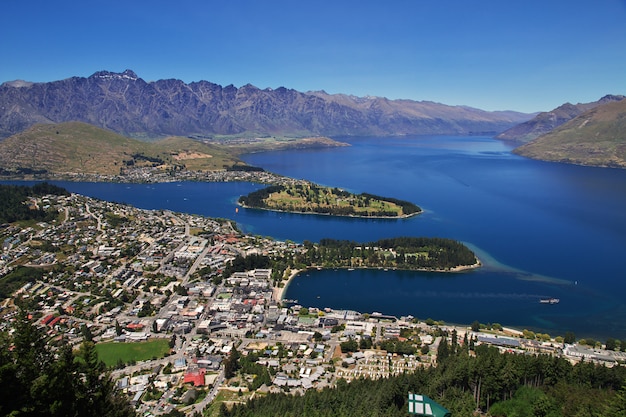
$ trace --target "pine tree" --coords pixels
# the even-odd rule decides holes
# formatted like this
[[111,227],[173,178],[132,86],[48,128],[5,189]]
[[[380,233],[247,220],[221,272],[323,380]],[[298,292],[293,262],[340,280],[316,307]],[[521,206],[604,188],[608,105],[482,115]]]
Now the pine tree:
[[84,341],[77,356],[63,339],[59,348],[54,351],[48,348],[44,334],[28,317],[25,310],[20,310],[14,325],[14,333],[10,336],[5,333],[0,333],[0,415],[68,417],[90,416],[109,417],[132,417],[136,415],[126,398],[114,390],[114,384],[104,365],[99,359],[93,343]]
[[606,417],[626,417],[626,385],[624,385],[617,393],[613,400],[610,403],[607,408]]

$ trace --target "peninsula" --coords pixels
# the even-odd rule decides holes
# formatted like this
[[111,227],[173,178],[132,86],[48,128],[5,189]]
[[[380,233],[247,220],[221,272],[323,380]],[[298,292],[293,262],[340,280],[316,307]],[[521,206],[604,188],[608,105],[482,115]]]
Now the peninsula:
[[460,242],[451,239],[423,237],[398,237],[383,239],[368,243],[358,243],[346,240],[321,239],[319,244],[304,243],[306,250],[300,259],[304,265],[328,268],[389,268],[407,270],[421,270],[443,272],[456,272],[477,267],[481,265],[474,252]]
[[421,213],[421,208],[412,203],[392,198],[382,197],[366,193],[357,195],[341,189],[321,186],[305,181],[300,181],[294,183],[270,186],[241,197],[238,203],[245,207],[299,213],[321,214],[341,216],[397,218],[404,218]]

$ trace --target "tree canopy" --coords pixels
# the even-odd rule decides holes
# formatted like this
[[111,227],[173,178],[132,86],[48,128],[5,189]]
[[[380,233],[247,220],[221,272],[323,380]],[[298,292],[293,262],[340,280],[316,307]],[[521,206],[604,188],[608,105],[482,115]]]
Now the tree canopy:
[[129,417],[137,415],[124,396],[115,391],[113,381],[105,371],[105,366],[98,358],[94,344],[90,342],[84,342],[78,351],[74,352],[69,344],[62,341],[59,347],[53,350],[46,341],[44,333],[31,322],[24,311],[20,311],[15,323],[14,334],[0,333],[0,415],[21,416],[50,416],[67,417],[76,416]]
[[455,417],[475,417],[477,409],[492,416],[534,416],[567,417],[572,416],[621,417],[625,406],[626,389],[622,387],[626,378],[626,368],[620,366],[609,368],[584,361],[573,366],[567,359],[546,355],[530,355],[501,353],[495,348],[484,345],[476,346],[475,355],[470,355],[466,345],[450,343],[444,338],[444,357],[438,358],[438,365],[419,368],[413,373],[406,373],[376,380],[356,379],[349,383],[339,379],[336,387],[319,390],[308,390],[304,395],[274,394],[257,397],[245,404],[221,409],[221,417],[312,416],[406,416],[408,411],[408,392],[419,393],[428,396],[450,410]]
[[36,184],[31,187],[10,185],[0,185],[0,223],[9,223],[21,220],[27,220],[48,221],[56,216],[56,212],[48,212],[42,208],[27,205],[26,202],[29,197],[41,196],[49,194],[58,195],[69,195],[68,191],[62,188],[44,182]]
[[297,260],[306,265],[319,265],[327,267],[386,267],[411,270],[420,269],[447,270],[461,266],[471,266],[477,264],[477,259],[474,253],[461,243],[450,239],[421,237],[396,237],[398,238],[382,239],[375,242],[361,243],[345,240],[321,239],[319,245],[309,245],[307,251]]

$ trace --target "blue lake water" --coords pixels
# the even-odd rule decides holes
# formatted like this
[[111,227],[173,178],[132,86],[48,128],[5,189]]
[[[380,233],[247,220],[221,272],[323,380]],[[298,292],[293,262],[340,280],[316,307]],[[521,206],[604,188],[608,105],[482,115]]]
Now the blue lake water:
[[[141,208],[170,210],[235,219],[243,232],[297,241],[316,240],[326,237],[366,242],[393,236],[436,236],[457,239],[470,245],[484,262],[484,268],[466,273],[446,274],[374,270],[309,271],[295,278],[285,295],[306,306],[329,307],[442,320],[453,323],[467,323],[477,320],[484,323],[497,323],[558,335],[570,330],[580,337],[626,337],[626,170],[594,168],[534,161],[511,154],[509,145],[489,138],[475,137],[408,137],[404,138],[346,138],[352,147],[286,151],[246,155],[246,162],[280,174],[359,192],[365,192],[412,201],[426,210],[422,215],[402,220],[360,219],[278,213],[244,209],[235,212],[237,198],[262,186],[248,183],[202,183],[132,184],[58,183],[71,191],[111,201],[124,202]],[[541,297],[557,297],[562,301],[555,305],[539,304]]]

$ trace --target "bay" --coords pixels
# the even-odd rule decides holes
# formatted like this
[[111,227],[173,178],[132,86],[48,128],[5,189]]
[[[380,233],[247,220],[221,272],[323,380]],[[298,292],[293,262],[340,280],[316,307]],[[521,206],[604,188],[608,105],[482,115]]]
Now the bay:
[[[307,306],[340,308],[397,315],[410,315],[453,323],[494,323],[558,335],[572,330],[580,337],[626,339],[626,170],[584,167],[536,161],[513,155],[508,144],[485,137],[405,137],[401,138],[347,138],[350,147],[260,153],[244,156],[246,162],[276,173],[359,192],[365,192],[412,201],[425,209],[424,213],[408,219],[363,219],[281,213],[241,208],[237,211],[237,198],[263,186],[250,183],[205,183],[123,184],[55,182],[73,192],[148,209],[166,209],[235,220],[243,232],[299,242],[327,237],[365,242],[396,236],[438,236],[463,241],[476,251],[484,265],[480,270],[456,274],[371,270],[339,270],[309,271],[298,276],[286,290],[286,297]],[[539,298],[558,297],[561,303],[554,305],[539,304]]]
[[[626,171],[542,162],[513,155],[508,144],[490,138],[472,137],[408,137],[404,138],[347,138],[352,147],[333,149],[288,151],[248,155],[247,162],[281,174],[360,192],[367,192],[411,201],[426,209],[422,215],[404,220],[313,220],[307,234],[312,241],[324,237],[365,241],[394,236],[439,236],[463,241],[475,250],[485,265],[481,270],[460,274],[438,274],[414,272],[368,271],[311,271],[295,279],[286,292],[286,297],[308,306],[343,308],[366,312],[379,311],[386,314],[407,315],[459,323],[468,323],[477,320],[483,323],[498,323],[556,335],[571,331],[581,336],[626,338],[626,256]],[[558,297],[561,303],[554,305],[539,304],[539,298]],[[291,236],[297,240],[306,236]]]

